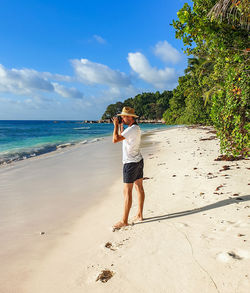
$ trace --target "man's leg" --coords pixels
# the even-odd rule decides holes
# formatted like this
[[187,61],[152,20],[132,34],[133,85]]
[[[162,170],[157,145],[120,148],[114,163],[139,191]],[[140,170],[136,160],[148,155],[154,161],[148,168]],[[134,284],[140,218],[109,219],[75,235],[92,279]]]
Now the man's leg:
[[124,209],[123,220],[124,224],[128,225],[128,219],[129,213],[132,203],[132,195],[133,183],[124,183]]
[[138,212],[136,218],[136,220],[143,220],[143,208],[145,196],[143,185],[143,178],[140,178],[134,182],[137,191],[138,197]]
[[124,188],[123,192],[124,196],[124,210],[123,217],[122,221],[121,221],[114,225],[114,228],[118,229],[124,226],[127,226],[128,224],[128,219],[129,213],[132,203],[132,195],[133,183],[124,183]]

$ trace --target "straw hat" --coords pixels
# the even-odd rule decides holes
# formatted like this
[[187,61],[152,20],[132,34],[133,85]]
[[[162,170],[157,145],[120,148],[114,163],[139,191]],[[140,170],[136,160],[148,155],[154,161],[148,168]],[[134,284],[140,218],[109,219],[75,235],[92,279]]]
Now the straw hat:
[[122,112],[122,113],[116,115],[121,116],[130,116],[138,118],[136,117],[140,117],[135,114],[135,110],[133,108],[129,107],[123,107]]

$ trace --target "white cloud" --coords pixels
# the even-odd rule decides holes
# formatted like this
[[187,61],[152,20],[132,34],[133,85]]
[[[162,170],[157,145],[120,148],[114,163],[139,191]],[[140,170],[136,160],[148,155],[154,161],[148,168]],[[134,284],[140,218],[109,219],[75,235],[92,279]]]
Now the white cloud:
[[57,83],[52,83],[54,87],[55,92],[62,96],[66,98],[71,98],[82,99],[83,97],[83,93],[79,91],[75,88],[68,88]]
[[138,52],[134,53],[129,53],[128,56],[128,61],[133,71],[134,71],[138,74],[141,79],[149,83],[154,85],[157,88],[161,89],[166,88],[173,87],[177,81],[178,76],[174,68],[165,67],[164,69],[158,69],[150,65],[147,59],[142,53]]
[[73,77],[65,75],[55,74],[53,74],[49,72],[39,72],[39,75],[44,78],[46,79],[57,80],[55,81],[69,82],[73,82],[75,81]]
[[98,35],[93,35],[93,37],[98,43],[102,44],[106,44],[107,43],[105,39]]
[[27,94],[31,93],[34,89],[44,91],[53,91],[53,86],[49,81],[44,78],[39,76],[39,73],[34,70],[28,69],[19,69],[21,70],[14,69],[10,69],[12,70],[7,69],[2,65],[0,63],[0,91],[5,92],[9,92],[17,94]]
[[73,59],[75,60],[71,60],[71,62],[74,68],[76,75],[79,80],[80,81],[86,84],[91,85],[98,84],[107,85],[111,87],[124,87],[129,86],[131,82],[130,81],[129,77],[124,73],[117,70],[114,70],[105,65],[98,63],[92,62],[87,59]]
[[33,96],[38,92],[47,92],[56,93],[64,97],[71,98],[82,98],[83,94],[74,88],[68,88],[53,82],[49,79],[55,80],[66,81],[70,81],[73,79],[70,77],[57,74],[53,74],[46,72],[39,72],[32,69],[8,69],[0,64],[0,92],[12,93],[12,94]]
[[104,101],[108,101],[112,102],[116,100],[116,101],[121,100],[119,101],[126,99],[130,97],[132,97],[141,92],[142,91],[137,88],[136,89],[133,85],[129,85],[128,87],[123,88],[111,87],[108,89],[106,89],[102,90],[100,97],[97,99]]
[[178,50],[174,48],[171,44],[166,41],[160,41],[155,45],[154,50],[154,54],[158,57],[165,62],[170,62],[174,64],[178,63],[182,58],[182,56]]
[[[43,109],[46,108],[46,104],[42,102],[44,102],[44,100],[36,96],[35,96],[31,98],[26,98],[24,99],[20,98],[6,97],[1,97],[0,95],[0,102],[2,102],[1,106],[6,107],[8,108],[10,112],[15,109],[19,111],[20,113],[21,114],[24,109],[40,109],[40,107],[43,103]],[[4,111],[2,114],[1,112],[1,117],[6,114]]]

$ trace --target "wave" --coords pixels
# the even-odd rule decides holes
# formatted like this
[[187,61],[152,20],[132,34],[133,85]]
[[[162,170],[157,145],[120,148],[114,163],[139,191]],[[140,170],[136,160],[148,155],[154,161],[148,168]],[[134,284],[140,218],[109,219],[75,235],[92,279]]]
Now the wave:
[[[71,125],[67,128],[58,128],[58,124],[51,126],[49,121],[50,128],[46,127],[49,125],[44,125],[44,121],[38,122],[14,122],[11,125],[13,132],[9,131],[5,133],[0,133],[1,144],[3,142],[13,147],[6,150],[2,147],[2,151],[0,151],[0,166],[17,161],[23,160],[41,155],[47,153],[55,151],[62,151],[74,145],[81,145],[98,142],[108,135],[112,135],[113,128],[112,125],[94,125],[90,126],[75,124],[75,126],[82,126],[73,128]],[[13,141],[13,136],[18,143],[20,135],[21,136],[28,140],[29,146],[23,144],[19,145]],[[158,128],[159,129],[164,128],[154,125],[148,125],[140,129],[147,131],[153,131]],[[37,134],[37,129],[32,126],[40,127],[41,135]],[[55,136],[47,137],[46,134],[51,134],[51,129]],[[16,130],[16,126],[20,127],[20,131]],[[65,122],[59,122],[60,126]],[[4,125],[4,128],[8,128],[8,125]],[[6,138],[1,136],[7,134]],[[39,145],[34,143],[39,141]],[[26,130],[23,132],[23,126]],[[43,139],[42,135],[45,135],[45,138]],[[63,139],[63,135],[65,135],[65,139]],[[29,144],[33,142],[33,146]],[[73,122],[76,123],[83,123],[81,122]],[[34,142],[32,140],[34,137]],[[87,131],[88,129],[92,130]],[[0,127],[2,127],[1,123]]]
[[60,144],[55,147],[58,149],[64,148],[75,144],[73,143],[63,143],[65,144]]
[[0,166],[9,164],[13,162],[23,160],[50,152],[54,151],[57,149],[55,144],[51,144],[53,145],[47,145],[42,147],[36,148],[32,148],[28,150],[18,150],[14,152],[7,152],[0,154]]
[[36,157],[40,155],[55,151],[59,151],[66,148],[76,145],[82,145],[84,144],[97,142],[103,139],[104,138],[94,138],[96,139],[89,140],[85,140],[76,142],[72,142],[60,144],[49,144],[38,148],[38,147],[34,148],[34,147],[27,150],[23,150],[19,149],[14,152],[9,151],[0,153],[0,167],[3,166],[7,165],[14,162],[23,160],[28,159],[32,157]]
[[74,128],[72,129],[79,130],[87,130],[91,128],[89,127],[80,127],[78,128]]
[[85,140],[80,142],[78,143],[80,144],[85,144],[89,141]]
[[103,137],[101,137],[93,139],[89,142],[94,143],[92,142],[97,142],[104,139]]

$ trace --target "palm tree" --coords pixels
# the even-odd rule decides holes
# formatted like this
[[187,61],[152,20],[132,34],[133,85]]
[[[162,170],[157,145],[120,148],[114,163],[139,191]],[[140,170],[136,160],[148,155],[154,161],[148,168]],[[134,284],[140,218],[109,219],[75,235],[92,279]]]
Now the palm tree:
[[206,57],[202,57],[198,58],[194,57],[195,58],[188,58],[188,65],[186,69],[184,70],[185,74],[190,74],[197,77],[198,81],[200,81],[203,77],[208,75],[213,71],[214,61],[210,60],[210,58]]
[[249,30],[250,26],[250,8],[249,1],[247,0],[240,0],[242,1],[234,0],[219,0],[212,8],[208,14],[208,16],[212,19],[220,19],[221,21],[226,20],[233,25],[238,25],[242,28]]
[[197,67],[199,64],[199,59],[194,57],[195,58],[188,58],[188,65],[186,69],[184,70],[185,74],[191,73],[189,74],[194,75],[195,72]]
[[[215,62],[208,57],[203,56],[203,57],[198,58],[196,57],[192,58],[188,58],[188,65],[184,72],[186,73],[184,74],[189,74],[194,77],[197,81],[199,83],[201,82],[204,77],[208,77],[213,71]],[[212,94],[213,94],[223,89],[223,85],[222,80],[217,80],[215,84],[210,88],[208,87],[211,85],[202,85],[202,93],[201,93],[204,100],[204,105],[205,107],[207,103]],[[193,92],[193,88],[189,88],[185,90],[184,95],[187,96]]]

